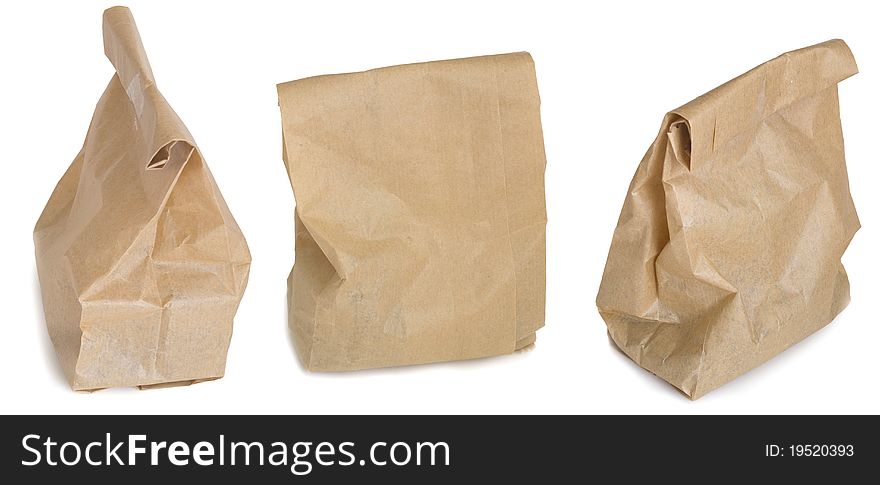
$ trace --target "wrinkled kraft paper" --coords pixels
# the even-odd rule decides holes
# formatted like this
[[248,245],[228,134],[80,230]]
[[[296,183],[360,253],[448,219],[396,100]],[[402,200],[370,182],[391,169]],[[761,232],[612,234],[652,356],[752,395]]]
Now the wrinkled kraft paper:
[[147,386],[189,383],[223,377],[234,317],[247,281],[251,258],[244,237],[229,211],[191,135],[157,89],[132,16],[127,8],[117,7],[105,11],[103,20],[105,53],[118,70],[98,103],[82,149],[55,189],[36,226],[34,234],[37,264],[48,330],[62,366],[74,390],[87,390],[117,386]]
[[844,42],[836,40],[781,55],[666,115],[658,136],[637,169],[615,231],[597,301],[612,340],[636,363],[671,383],[695,399],[755,367],[829,323],[849,302],[849,283],[840,259],[860,224],[849,191],[838,102],[837,83],[858,72],[852,55]]
[[546,217],[543,182],[545,159],[534,64],[528,54],[520,53],[389,67],[358,73],[315,77],[278,85],[284,140],[284,158],[295,196],[296,257],[289,281],[289,321],[295,346],[306,368],[321,371],[338,371],[475,358],[508,353],[531,344],[544,321]]

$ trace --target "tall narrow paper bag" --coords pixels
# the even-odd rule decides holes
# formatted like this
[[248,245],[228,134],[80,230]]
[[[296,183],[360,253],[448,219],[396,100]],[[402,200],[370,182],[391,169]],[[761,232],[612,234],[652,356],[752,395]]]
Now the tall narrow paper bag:
[[34,230],[38,272],[48,330],[63,369],[74,390],[89,390],[117,386],[148,386],[190,383],[223,377],[234,317],[247,282],[250,260],[248,247],[190,133],[158,90],[131,13],[124,6],[105,10],[103,22],[105,53],[117,70],[96,108],[82,149],[57,185]]

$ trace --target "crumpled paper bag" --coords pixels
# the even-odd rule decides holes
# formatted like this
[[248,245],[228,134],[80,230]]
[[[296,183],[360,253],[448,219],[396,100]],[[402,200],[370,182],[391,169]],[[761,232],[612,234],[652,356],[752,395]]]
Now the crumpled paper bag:
[[634,361],[695,399],[761,364],[829,323],[849,302],[849,283],[840,259],[859,225],[848,186],[838,102],[837,83],[858,72],[853,56],[843,41],[835,40],[784,54],[667,114],[658,135],[639,166],[631,184],[614,235],[596,303],[614,342]]
[[289,322],[295,346],[305,368],[321,371],[338,371],[467,359],[508,353],[531,344],[544,321],[546,215],[543,180],[545,161],[536,78],[531,56],[520,53],[389,67],[358,73],[315,77],[278,85],[284,140],[284,158],[295,196],[295,264],[289,279]]
[[103,20],[105,52],[117,71],[98,103],[82,149],[56,187],[34,229],[36,258],[48,331],[66,375],[75,391],[120,386],[146,386],[189,383],[223,377],[234,316],[247,282],[251,257],[244,239],[188,130],[158,91],[130,10],[117,6],[105,11]]

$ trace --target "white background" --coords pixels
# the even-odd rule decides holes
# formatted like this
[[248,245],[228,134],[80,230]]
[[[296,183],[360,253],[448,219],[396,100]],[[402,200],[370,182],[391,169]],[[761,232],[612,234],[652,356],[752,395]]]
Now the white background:
[[[77,1],[5,2],[0,9],[0,144],[2,148],[2,315],[0,319],[0,412],[9,413],[873,413],[880,411],[877,375],[880,326],[877,315],[878,239],[880,36],[870,2],[568,2],[330,2],[248,2],[130,1],[160,89],[195,137],[249,243],[253,258],[250,281],[237,316],[225,379],[188,387],[145,391],[114,389],[91,393],[72,393],[61,373],[45,329],[33,256],[32,229],[54,186],[80,148],[95,105],[114,71],[102,52],[101,15],[108,2]],[[313,75],[360,70],[396,64],[522,50],[531,51],[537,66],[547,158],[546,187],[548,212],[547,299],[546,325],[532,351],[476,361],[337,374],[311,374],[301,369],[288,336],[286,317],[286,278],[293,261],[293,197],[281,159],[281,138],[275,84]],[[667,112],[746,70],[785,51],[840,37],[849,42],[862,72],[840,85],[842,115],[852,192],[863,226],[844,258],[852,283],[852,303],[830,326],[761,367],[694,402],[626,359],[610,344],[594,303],[610,240],[630,178]]]

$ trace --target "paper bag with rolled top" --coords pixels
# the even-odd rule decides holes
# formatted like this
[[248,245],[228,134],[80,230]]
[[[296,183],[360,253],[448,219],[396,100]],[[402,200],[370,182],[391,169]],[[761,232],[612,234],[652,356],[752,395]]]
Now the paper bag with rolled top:
[[64,371],[74,390],[88,390],[116,386],[147,386],[194,382],[223,377],[233,320],[248,278],[250,256],[244,239],[188,130],[158,91],[131,13],[124,7],[114,7],[103,13],[105,53],[117,70],[97,106],[82,149],[56,187],[34,230],[36,257],[48,331]]
[[304,365],[311,370],[338,371],[467,359],[507,353],[531,344],[544,321],[545,255],[544,153],[534,66],[529,54],[522,53],[398,66],[351,74],[315,77],[278,85],[284,140],[284,158],[295,196],[296,257],[289,281],[289,321],[295,346]]
[[755,367],[829,323],[849,302],[849,284],[840,258],[860,225],[849,192],[838,103],[837,83],[858,72],[853,56],[844,41],[836,40],[784,54],[667,114],[657,137],[635,173],[615,232],[596,303],[613,340],[630,358],[695,399]]

